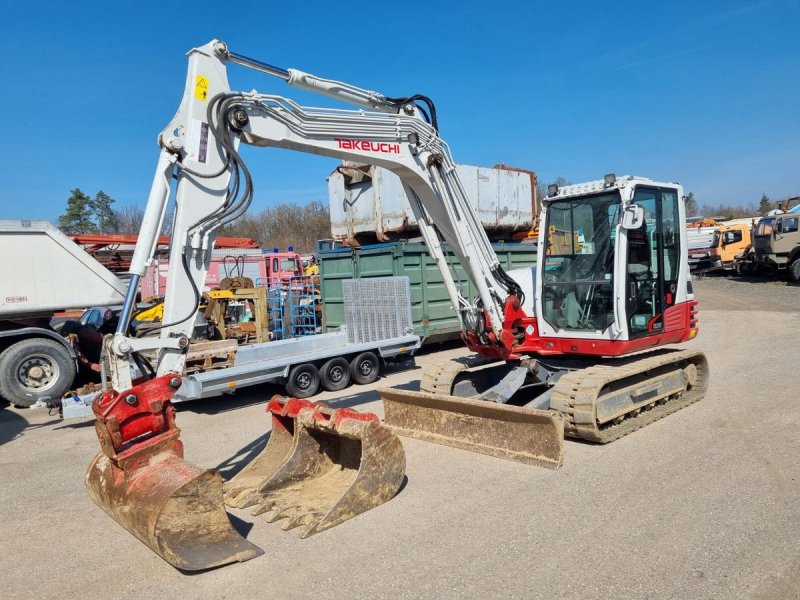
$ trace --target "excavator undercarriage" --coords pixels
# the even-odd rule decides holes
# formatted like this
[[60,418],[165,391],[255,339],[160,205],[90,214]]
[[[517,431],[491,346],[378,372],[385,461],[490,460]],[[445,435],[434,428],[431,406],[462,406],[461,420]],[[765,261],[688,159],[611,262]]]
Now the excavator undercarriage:
[[706,357],[700,352],[684,350],[660,350],[623,358],[599,360],[550,357],[546,359],[521,361],[517,363],[492,363],[477,356],[434,365],[423,376],[419,392],[391,389],[381,390],[386,416],[386,424],[398,434],[528,463],[557,468],[563,459],[563,436],[603,443],[613,441],[701,399],[707,389],[709,372]]

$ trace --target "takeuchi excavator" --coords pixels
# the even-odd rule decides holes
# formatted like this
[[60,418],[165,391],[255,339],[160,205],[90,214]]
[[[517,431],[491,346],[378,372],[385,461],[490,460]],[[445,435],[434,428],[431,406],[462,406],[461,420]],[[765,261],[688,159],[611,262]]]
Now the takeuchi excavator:
[[[251,508],[310,536],[391,499],[402,484],[405,460],[397,433],[555,469],[563,461],[563,435],[606,443],[702,398],[708,383],[707,359],[699,352],[655,347],[687,341],[697,334],[697,308],[689,272],[681,185],[636,177],[608,175],[594,183],[550,188],[542,204],[537,267],[508,273],[501,267],[461,184],[448,147],[440,135],[435,104],[423,94],[395,98],[293,69],[282,69],[232,52],[225,43],[215,40],[190,52],[184,95],[176,115],[159,135],[160,155],[130,270],[131,279],[116,333],[104,340],[104,367],[111,381],[93,403],[101,450],[88,469],[87,486],[94,501],[148,546],[179,569],[196,570],[249,559],[261,552],[231,527],[223,504]],[[221,476],[186,462],[170,398],[182,384],[181,375],[195,322],[216,231],[247,211],[254,194],[250,173],[238,151],[241,143],[304,152],[385,167],[400,176],[423,238],[440,271],[473,357],[438,365],[423,374],[420,391],[382,389],[385,424],[376,415],[294,399],[274,398],[267,406],[273,429],[266,449],[223,487]],[[173,180],[176,188],[165,304],[158,336],[134,337],[128,333],[138,284],[152,258],[167,211]],[[276,94],[230,90],[226,65],[237,64],[283,80],[286,84],[355,105],[356,109],[310,108]],[[477,297],[466,297],[445,256],[449,248],[473,284]]]

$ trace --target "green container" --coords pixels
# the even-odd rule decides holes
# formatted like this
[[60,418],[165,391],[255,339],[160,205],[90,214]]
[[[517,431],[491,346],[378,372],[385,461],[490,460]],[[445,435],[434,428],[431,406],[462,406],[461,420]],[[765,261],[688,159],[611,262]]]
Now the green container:
[[[354,248],[340,248],[318,252],[318,257],[323,314],[323,331],[332,331],[344,323],[342,279],[406,275],[410,278],[412,309],[415,333],[428,343],[457,338],[461,331],[458,317],[453,310],[439,270],[423,243],[392,242]],[[494,243],[493,247],[503,268],[508,271],[536,264],[536,244]],[[457,282],[460,280],[463,295],[469,299],[477,295],[465,272],[449,251],[448,254]]]

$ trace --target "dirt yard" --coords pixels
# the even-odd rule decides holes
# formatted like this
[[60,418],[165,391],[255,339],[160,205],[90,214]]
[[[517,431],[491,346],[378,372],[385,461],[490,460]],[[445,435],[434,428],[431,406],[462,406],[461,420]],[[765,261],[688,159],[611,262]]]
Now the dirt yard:
[[[704,400],[605,447],[567,440],[564,468],[551,471],[404,438],[408,483],[392,501],[305,541],[243,510],[232,510],[247,538],[264,549],[264,557],[192,576],[177,572],[92,504],[82,483],[86,468],[99,446],[90,420],[64,422],[42,410],[0,409],[0,563],[4,598],[438,598],[800,598],[800,398],[797,361],[800,354],[800,288],[781,283],[706,277],[695,284],[701,308],[701,334],[689,347],[705,350],[711,366],[711,389]],[[255,388],[236,396],[184,404],[177,415],[188,460],[230,476],[262,448],[268,428],[262,405],[275,388]],[[382,412],[376,388],[418,382],[423,365],[466,352],[453,346],[420,355],[417,369],[390,373],[376,384],[319,397],[335,404]]]

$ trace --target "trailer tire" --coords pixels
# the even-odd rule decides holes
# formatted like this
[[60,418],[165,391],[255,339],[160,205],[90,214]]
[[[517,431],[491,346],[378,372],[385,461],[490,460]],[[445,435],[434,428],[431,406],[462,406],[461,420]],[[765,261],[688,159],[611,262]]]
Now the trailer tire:
[[351,377],[350,366],[347,360],[341,357],[337,357],[329,360],[323,364],[320,370],[321,383],[323,388],[328,391],[339,391],[345,388],[349,385]]
[[790,281],[796,283],[800,282],[800,257],[794,259],[792,263],[789,266],[789,277]]
[[380,369],[380,362],[375,354],[371,352],[363,352],[355,357],[350,363],[350,367],[352,380],[361,385],[373,383],[378,377]]
[[0,355],[0,395],[16,406],[29,407],[41,400],[59,400],[71,387],[77,371],[75,363],[66,348],[55,340],[44,338],[30,338],[19,341],[5,349]]
[[288,394],[293,397],[300,398],[307,398],[313,396],[319,391],[320,383],[320,375],[318,369],[312,364],[306,363],[291,367],[285,387]]

